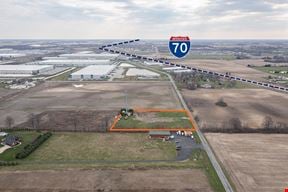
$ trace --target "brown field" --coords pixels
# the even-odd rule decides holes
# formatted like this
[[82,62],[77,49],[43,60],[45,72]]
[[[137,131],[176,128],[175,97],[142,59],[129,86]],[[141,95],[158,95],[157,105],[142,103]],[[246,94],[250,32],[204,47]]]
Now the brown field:
[[[39,119],[39,129],[43,130],[62,131],[81,131],[102,132],[106,132],[108,127],[113,123],[114,118],[117,114],[117,111],[102,111],[82,110],[78,111],[77,110],[73,111],[46,111],[37,115]],[[31,120],[28,120],[27,122],[19,124],[18,127],[29,129],[33,129]]]
[[206,177],[202,170],[198,169],[184,169],[182,170],[102,170],[78,170],[56,171],[40,171],[32,172],[28,171],[6,172],[0,172],[0,188],[1,192],[46,192],[50,191],[57,192],[79,192],[106,191],[129,192],[134,191],[138,192],[142,191],[153,192],[182,192],[191,191],[212,192]]
[[[28,117],[31,113],[40,114],[44,112],[51,111],[114,111],[118,112],[120,108],[125,107],[125,91],[127,91],[129,107],[175,109],[180,109],[181,106],[170,82],[90,82],[46,82],[24,93],[19,94],[19,96],[0,102],[0,127],[5,127],[5,119],[8,115],[15,119],[15,125],[23,123],[27,121]],[[80,85],[84,85],[81,87],[75,87],[75,84]]]
[[[182,93],[189,105],[192,107],[194,116],[196,115],[200,117],[201,122],[200,127],[204,125],[207,127],[221,126],[223,122],[229,120],[229,119],[238,117],[242,122],[243,124],[248,126],[252,128],[256,128],[260,127],[262,123],[265,116],[271,116],[274,121],[288,124],[288,94],[275,92],[270,90],[262,89],[199,89],[194,91],[187,90],[183,90]],[[229,107],[221,107],[214,105],[222,97]]]
[[266,65],[265,64],[265,62],[261,60],[205,60],[185,59],[187,60],[179,61],[177,60],[174,62],[189,65],[195,67],[211,70],[224,73],[229,72],[233,75],[242,77],[254,80],[260,80],[265,81],[264,77],[268,77],[268,74],[257,70],[252,68],[247,67],[248,64],[252,64],[256,66]]
[[287,164],[288,154],[288,135],[280,134],[229,134],[209,133],[205,135],[215,152],[218,158],[223,165],[233,181],[238,192],[254,192],[258,191],[265,192],[275,192],[284,191],[284,187],[288,188],[288,168]]
[[[16,90],[3,88],[0,87],[0,101],[4,101],[6,99],[10,97],[12,97],[19,94],[21,91],[21,90]],[[22,90],[24,93],[25,91],[26,90]]]

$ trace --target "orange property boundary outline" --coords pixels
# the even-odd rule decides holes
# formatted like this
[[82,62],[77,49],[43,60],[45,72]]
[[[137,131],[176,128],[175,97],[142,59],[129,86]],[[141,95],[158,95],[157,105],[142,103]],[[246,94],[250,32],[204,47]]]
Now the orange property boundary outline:
[[193,117],[184,109],[149,109],[137,108],[133,110],[135,111],[134,112],[174,112],[184,112],[189,118],[190,121],[192,125],[192,128],[152,128],[115,128],[116,125],[119,120],[120,120],[121,116],[120,114],[115,117],[114,121],[109,129],[110,132],[148,132],[152,130],[155,131],[170,131],[174,132],[179,131],[196,131],[196,127],[197,127],[194,122]]

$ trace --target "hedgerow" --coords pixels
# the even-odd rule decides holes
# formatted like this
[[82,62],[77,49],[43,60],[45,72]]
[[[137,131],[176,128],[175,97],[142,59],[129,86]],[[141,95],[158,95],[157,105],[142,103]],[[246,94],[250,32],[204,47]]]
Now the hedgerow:
[[42,144],[53,134],[50,132],[48,132],[40,135],[34,140],[30,143],[25,146],[24,147],[20,152],[16,154],[16,158],[18,159],[22,159],[27,157],[28,156]]

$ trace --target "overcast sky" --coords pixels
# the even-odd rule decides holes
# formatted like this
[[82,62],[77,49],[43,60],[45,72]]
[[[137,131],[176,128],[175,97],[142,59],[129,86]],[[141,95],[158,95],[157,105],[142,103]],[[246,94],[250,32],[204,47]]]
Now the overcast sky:
[[247,38],[252,39],[288,39],[288,0],[118,0],[51,0],[0,0],[0,39],[12,38],[73,39],[129,39],[134,38],[157,39],[167,39],[173,35],[188,35],[192,39],[243,39]]

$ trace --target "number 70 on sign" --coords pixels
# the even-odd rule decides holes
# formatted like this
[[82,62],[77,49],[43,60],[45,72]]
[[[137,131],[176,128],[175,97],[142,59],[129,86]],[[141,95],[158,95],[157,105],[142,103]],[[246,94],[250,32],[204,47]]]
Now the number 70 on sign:
[[190,48],[190,42],[189,37],[183,37],[179,36],[175,37],[172,36],[170,39],[169,44],[169,48],[171,53],[175,56],[179,58],[183,57],[189,52]]
[[182,43],[176,42],[171,44],[174,46],[175,46],[174,51],[175,54],[178,50],[179,44],[180,46],[180,51],[183,53],[187,52],[188,47],[186,43]]

